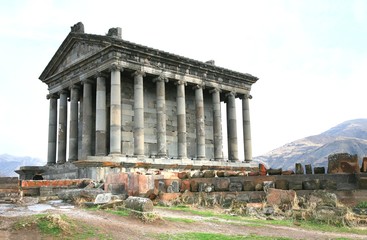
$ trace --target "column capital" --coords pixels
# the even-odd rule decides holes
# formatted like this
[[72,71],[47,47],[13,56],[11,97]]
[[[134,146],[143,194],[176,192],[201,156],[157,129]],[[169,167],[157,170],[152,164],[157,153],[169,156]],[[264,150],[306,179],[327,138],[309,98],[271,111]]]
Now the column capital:
[[109,70],[110,71],[118,71],[122,72],[124,70],[122,66],[117,62],[114,62],[110,65]]
[[205,89],[205,83],[201,83],[203,84],[195,84],[193,87],[193,89],[201,89],[199,88],[204,89]]
[[68,87],[70,88],[67,89],[72,90],[73,89],[80,90],[81,86],[80,88],[80,85],[74,84]]
[[96,71],[95,75],[98,79],[100,77],[101,78],[105,78],[105,80],[108,76],[109,75],[100,71]]
[[182,85],[187,86],[187,82],[183,80],[179,80],[175,82],[175,85]]
[[132,73],[132,75],[133,77],[138,76],[146,77],[144,76],[146,76],[145,72],[140,70],[136,70],[136,71]]
[[159,75],[159,76],[154,78],[153,80],[154,84],[156,82],[162,82],[163,81],[167,83],[168,82],[168,78],[164,75],[163,74]]
[[209,93],[214,93],[218,92],[221,93],[222,91],[222,90],[218,88],[214,88],[210,90],[209,89]]
[[233,96],[231,97],[236,97],[236,92],[232,91],[231,92],[227,92],[225,95],[226,98],[230,97]]
[[63,89],[57,93],[60,95],[63,94],[69,94],[69,90],[67,89]]
[[59,98],[58,94],[52,93],[48,94],[47,93],[46,97],[48,100],[51,99],[58,99]]
[[248,94],[243,94],[239,95],[239,97],[241,100],[244,99],[252,99],[252,95]]
[[87,79],[83,79],[81,82],[82,85],[87,84],[93,84],[94,82],[94,80],[93,79],[85,78]]

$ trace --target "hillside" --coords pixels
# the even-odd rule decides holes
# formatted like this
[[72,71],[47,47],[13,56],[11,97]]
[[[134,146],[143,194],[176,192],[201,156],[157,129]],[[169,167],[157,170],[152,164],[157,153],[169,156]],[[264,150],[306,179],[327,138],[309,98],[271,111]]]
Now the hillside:
[[357,119],[344,122],[318,135],[311,136],[291,142],[268,153],[254,158],[254,160],[265,162],[269,167],[273,168],[294,169],[295,163],[310,164],[314,166],[322,166],[327,167],[327,158],[329,154],[345,152],[351,154],[357,154],[360,159],[367,155],[367,119]]
[[46,162],[40,159],[29,157],[28,156],[24,157],[14,156],[6,154],[2,154],[1,156],[0,154],[0,177],[16,177],[19,175],[14,172],[14,170],[19,169],[20,166],[42,166],[46,164]]

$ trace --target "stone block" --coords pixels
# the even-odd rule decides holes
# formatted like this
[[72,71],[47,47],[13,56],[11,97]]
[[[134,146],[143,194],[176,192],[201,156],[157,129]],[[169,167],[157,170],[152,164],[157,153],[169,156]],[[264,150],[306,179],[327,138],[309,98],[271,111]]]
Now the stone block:
[[229,186],[229,191],[232,192],[238,192],[242,191],[242,184],[240,183],[230,183]]
[[295,205],[296,197],[296,192],[293,190],[283,190],[270,188],[267,193],[266,198],[267,204],[271,205],[269,206],[275,205],[283,207],[284,205],[288,205],[290,207]]
[[289,188],[289,184],[288,180],[282,179],[277,179],[275,182],[275,188],[277,189],[288,190]]
[[215,171],[213,170],[208,170],[204,172],[203,175],[204,178],[211,178],[215,177]]
[[255,191],[263,191],[263,183],[261,182],[262,183],[257,183],[255,186]]
[[197,172],[193,172],[191,176],[191,178],[202,178],[203,176],[203,172],[199,171],[195,171]]
[[250,172],[249,171],[248,176],[258,176],[261,174],[258,172]]
[[191,192],[198,192],[199,188],[199,183],[197,181],[193,180],[190,181],[190,186]]
[[253,181],[244,181],[243,186],[243,191],[254,191],[255,189],[255,185]]
[[312,174],[312,168],[311,164],[306,164],[305,166],[306,174]]
[[293,175],[294,173],[294,171],[292,170],[285,170],[287,171],[282,171],[282,175]]
[[266,176],[267,174],[267,170],[265,166],[265,165],[260,163],[259,166],[259,174],[262,176]]
[[367,157],[364,157],[362,161],[362,165],[360,171],[363,172],[367,172]]
[[181,181],[180,192],[190,191],[190,180],[186,179]]
[[236,198],[236,202],[241,203],[248,203],[250,200],[250,195],[247,193],[240,193],[242,194],[238,194]]
[[264,181],[263,184],[263,188],[266,193],[270,188],[275,188],[275,183],[272,181]]
[[304,169],[301,163],[296,163],[295,166],[295,173],[298,174],[303,175],[304,173]]
[[177,175],[179,179],[185,179],[189,177],[190,175],[190,173],[188,172],[179,172]]
[[314,180],[309,180],[303,181],[303,189],[306,190],[318,190],[320,187],[320,183],[319,179],[312,179]]
[[323,180],[320,180],[320,189],[332,190],[336,190],[337,188],[337,183],[335,181],[327,179]]
[[280,168],[278,169],[268,169],[267,172],[269,175],[281,175],[282,173],[282,169]]
[[328,173],[359,173],[360,169],[359,168],[358,158],[357,155],[351,155],[347,153],[339,153],[337,154],[333,154],[328,156]]
[[217,191],[228,191],[229,189],[230,180],[227,178],[216,178],[214,183],[215,185],[216,192]]
[[314,167],[314,174],[325,174],[325,168],[323,167]]
[[228,177],[237,176],[238,174],[238,172],[234,171],[225,171],[224,173],[224,177]]
[[290,181],[289,184],[289,189],[292,190],[302,190],[303,188],[302,181]]
[[359,189],[367,189],[367,177],[359,177],[358,180],[358,185]]
[[94,204],[103,204],[107,203],[111,201],[112,195],[111,193],[104,193],[102,194],[98,194],[95,199]]
[[250,199],[249,201],[253,203],[263,203],[266,195],[265,194],[263,191],[259,191],[257,192],[250,192],[249,195],[250,195]]
[[217,176],[220,177],[224,177],[224,175],[225,171],[217,171]]

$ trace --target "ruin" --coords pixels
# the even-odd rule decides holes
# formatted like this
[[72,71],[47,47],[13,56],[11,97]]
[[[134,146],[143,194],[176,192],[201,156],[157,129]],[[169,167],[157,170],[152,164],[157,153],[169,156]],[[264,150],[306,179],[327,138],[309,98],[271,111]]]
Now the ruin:
[[[252,154],[249,104],[251,85],[259,79],[251,75],[236,72],[216,66],[213,60],[201,62],[123,40],[121,28],[111,28],[105,36],[85,33],[83,24],[80,22],[71,27],[71,31],[63,42],[38,79],[48,85],[49,114],[47,166],[41,169],[44,179],[73,178],[91,178],[97,180],[103,179],[113,166],[124,170],[133,168],[172,169],[211,167],[221,167],[242,168],[251,166]],[[239,160],[236,111],[235,98],[242,99],[244,158]],[[223,139],[222,126],[223,119],[227,120],[228,139]],[[228,140],[228,160],[223,157],[223,142]],[[225,102],[227,115],[222,118],[221,102]],[[29,170],[24,167],[20,169],[24,174]]]

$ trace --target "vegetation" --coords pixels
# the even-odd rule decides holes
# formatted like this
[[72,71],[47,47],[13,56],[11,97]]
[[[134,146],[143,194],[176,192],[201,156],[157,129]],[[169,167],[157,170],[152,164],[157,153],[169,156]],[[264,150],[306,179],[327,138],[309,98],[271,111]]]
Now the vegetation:
[[260,236],[253,234],[245,236],[233,235],[228,235],[212,233],[192,232],[188,232],[190,233],[184,233],[172,235],[170,234],[159,234],[156,238],[156,239],[169,240],[179,240],[183,239],[188,240],[250,240],[248,239],[255,240],[288,240],[291,238],[274,237],[270,237]]
[[185,218],[180,218],[168,217],[164,217],[164,220],[172,222],[178,222],[189,223],[193,223],[197,221],[191,219]]
[[13,228],[16,230],[27,229],[31,229],[35,227],[39,230],[41,234],[54,238],[67,239],[81,239],[79,240],[95,238],[105,240],[113,239],[109,235],[98,233],[98,229],[94,229],[88,225],[79,223],[78,224],[64,215],[52,214],[39,214],[23,218],[14,224]]
[[367,201],[362,201],[358,203],[356,207],[359,208],[367,208]]

